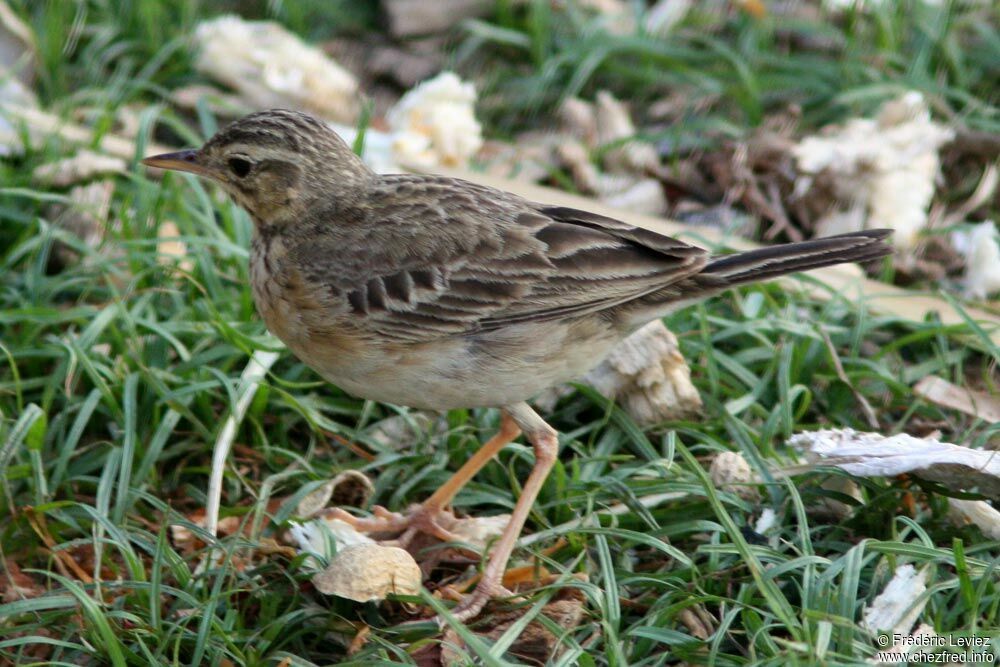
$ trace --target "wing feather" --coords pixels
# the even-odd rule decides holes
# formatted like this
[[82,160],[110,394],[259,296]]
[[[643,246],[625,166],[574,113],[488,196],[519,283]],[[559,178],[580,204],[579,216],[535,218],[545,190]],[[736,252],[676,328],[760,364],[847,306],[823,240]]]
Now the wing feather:
[[[354,327],[398,341],[417,342],[496,329],[512,325],[605,311],[661,289],[700,270],[707,258],[705,251],[672,238],[607,217],[570,208],[537,205],[507,193],[453,179],[402,175],[384,177],[381,189],[366,202],[365,215],[380,224],[338,227],[337,247],[307,243],[294,249],[296,266],[305,268],[309,282],[319,285],[333,311],[350,320]],[[346,251],[351,248],[364,248],[369,253],[361,258]],[[331,258],[338,268],[330,272]]]

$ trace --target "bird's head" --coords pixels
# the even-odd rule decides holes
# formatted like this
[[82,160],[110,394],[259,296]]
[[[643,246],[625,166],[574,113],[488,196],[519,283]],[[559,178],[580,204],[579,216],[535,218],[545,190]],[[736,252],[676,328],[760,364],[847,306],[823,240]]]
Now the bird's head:
[[274,109],[245,116],[217,133],[200,148],[152,156],[141,161],[147,166],[193,173],[215,181],[249,212],[258,226],[279,227],[301,220],[310,210],[347,205],[362,194],[377,177],[327,124],[303,113],[288,110]]

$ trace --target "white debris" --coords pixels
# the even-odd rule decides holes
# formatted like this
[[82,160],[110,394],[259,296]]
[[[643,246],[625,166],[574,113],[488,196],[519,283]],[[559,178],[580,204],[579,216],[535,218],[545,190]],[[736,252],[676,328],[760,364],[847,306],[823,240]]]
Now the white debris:
[[616,399],[633,419],[640,425],[658,424],[668,420],[695,418],[703,413],[700,395],[691,381],[690,369],[680,353],[676,337],[657,319],[640,328],[623,341],[597,366],[586,374],[582,380],[607,397]]
[[335,505],[346,505],[356,507],[364,507],[374,492],[374,484],[367,476],[356,470],[347,470],[340,473],[333,478],[302,498],[297,505],[296,512],[297,516],[304,518],[311,518],[328,507],[333,499]]
[[647,178],[636,181],[623,191],[613,194],[608,194],[600,197],[604,203],[615,208],[631,211],[642,214],[656,216],[666,214],[669,204],[661,183],[657,179]]
[[745,500],[752,501],[759,500],[759,495],[757,490],[754,486],[758,481],[751,467],[744,457],[739,452],[723,451],[714,456],[709,468],[709,475],[717,489],[734,493]]
[[1000,540],[1000,512],[985,501],[977,500],[965,500],[953,498],[948,498],[949,512],[949,518],[956,524],[961,526],[970,523],[976,525],[982,532],[984,536],[994,540]]
[[483,550],[489,541],[501,535],[505,527],[509,524],[511,515],[506,513],[484,517],[467,517],[458,519],[449,527],[449,531],[459,538],[461,542]]
[[603,156],[603,164],[608,171],[615,173],[627,173],[641,176],[652,170],[658,169],[660,165],[659,156],[655,147],[648,143],[635,140],[636,129],[626,106],[607,91],[599,91],[595,101],[595,114],[598,146],[610,147]]
[[897,567],[893,577],[885,588],[865,611],[863,617],[863,625],[873,633],[881,631],[893,634],[906,634],[912,628],[927,602],[927,598],[920,599],[926,590],[927,568],[917,571],[910,563]]
[[1000,497],[1000,457],[996,452],[972,449],[927,438],[922,439],[903,434],[886,437],[879,434],[858,432],[851,429],[799,433],[788,440],[789,444],[805,449],[815,465],[834,466],[856,476],[894,476],[907,473],[940,483],[951,489],[973,491],[992,497]]
[[965,256],[966,263],[963,284],[966,297],[972,299],[985,299],[989,296],[1000,291],[1000,232],[993,221],[989,220],[976,225],[969,232],[953,232],[952,241],[956,249]]
[[352,545],[341,550],[332,558],[327,568],[313,577],[313,583],[319,592],[362,602],[385,599],[389,594],[411,595],[419,594],[422,572],[413,557],[402,548],[365,543]]
[[160,264],[167,266],[176,266],[181,272],[190,273],[194,267],[192,260],[188,257],[187,247],[184,241],[179,238],[181,234],[175,223],[167,219],[159,223],[157,234],[157,259]]
[[119,157],[97,153],[83,148],[71,157],[38,166],[32,173],[32,178],[36,181],[52,186],[63,187],[77,183],[89,181],[98,176],[112,174],[119,174],[127,172],[127,164],[125,160]]
[[831,189],[840,201],[819,224],[820,233],[826,235],[865,228],[891,228],[895,230],[892,239],[903,260],[912,260],[910,253],[917,241],[919,232],[927,225],[928,211],[939,170],[938,149],[953,137],[953,131],[932,121],[925,100],[920,93],[911,91],[883,106],[876,119],[858,118],[822,134],[805,138],[792,149],[800,171],[796,184],[796,195],[805,195],[818,180]]
[[353,75],[317,48],[307,44],[277,23],[268,21],[248,21],[233,15],[225,15],[201,23],[193,33],[196,52],[195,66],[198,71],[234,89],[254,108],[289,107],[312,113],[326,119],[351,124],[357,117],[359,109],[358,84]]
[[777,516],[773,509],[769,508],[764,508],[754,527],[754,531],[761,535],[765,535],[777,525]]
[[443,72],[435,77],[422,83],[406,93],[387,114],[395,159],[402,164],[428,168],[439,166],[462,167],[479,150],[483,143],[481,127],[475,116],[476,91],[472,83],[464,82],[453,72]]
[[348,523],[339,519],[330,519],[319,518],[303,523],[291,522],[287,538],[303,553],[309,554],[302,566],[308,569],[318,569],[320,565],[314,556],[318,556],[328,562],[335,553],[348,547],[360,544],[376,544],[375,540],[358,531]]
[[[857,9],[863,11],[869,11],[873,8],[877,8],[886,4],[889,0],[822,0],[822,7],[828,11],[840,12]],[[920,0],[925,4],[931,6],[940,6],[945,0]]]
[[672,32],[673,28],[683,20],[694,5],[693,0],[660,0],[645,12],[643,23],[645,30],[652,35],[664,36]]

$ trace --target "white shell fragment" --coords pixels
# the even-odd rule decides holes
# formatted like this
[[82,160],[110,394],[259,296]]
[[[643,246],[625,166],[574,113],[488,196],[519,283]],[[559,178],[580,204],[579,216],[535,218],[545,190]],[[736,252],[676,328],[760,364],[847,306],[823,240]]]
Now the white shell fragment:
[[953,137],[953,131],[932,121],[925,100],[920,93],[911,91],[884,105],[875,119],[855,118],[838,128],[830,128],[821,135],[806,137],[792,149],[800,173],[796,183],[796,194],[804,197],[817,181],[834,192],[839,202],[819,224],[821,236],[868,228],[891,228],[895,230],[892,240],[903,260],[909,260],[920,231],[927,225],[928,213],[939,169],[938,149]]
[[709,467],[709,473],[714,485],[721,490],[731,492],[748,501],[755,501],[759,499],[759,494],[756,488],[751,485],[759,482],[745,458],[739,452],[724,451],[715,455]]
[[605,90],[597,93],[595,104],[595,114],[597,130],[597,141],[600,146],[613,146],[604,154],[604,165],[611,172],[636,174],[641,175],[648,171],[657,169],[660,165],[658,153],[653,145],[634,140],[637,132],[626,105]]
[[701,415],[702,403],[698,392],[691,382],[690,370],[679,351],[676,337],[657,319],[633,333],[615,348],[604,361],[585,375],[583,380],[608,398],[616,398],[629,415],[640,425],[654,424],[669,420],[689,418]]
[[893,577],[884,589],[864,612],[863,625],[871,632],[885,631],[895,634],[906,634],[913,626],[927,602],[927,598],[918,601],[926,589],[927,569],[916,570],[910,563],[897,567]]
[[[376,173],[396,173],[407,170],[432,169],[439,166],[464,167],[483,145],[481,126],[475,116],[474,110],[476,95],[473,85],[462,81],[454,72],[445,72],[420,84],[405,94],[386,114],[389,130],[384,131],[371,127],[366,128],[362,158]],[[357,136],[356,127],[331,122],[332,128],[349,144],[353,144]]]
[[955,232],[952,236],[954,246],[965,258],[966,262],[964,275],[962,280],[965,297],[972,299],[984,299],[993,294],[1000,292],[1000,231],[991,219],[974,226],[970,232]]
[[289,107],[313,113],[325,119],[351,124],[356,120],[359,110],[358,84],[354,76],[317,48],[307,44],[277,23],[268,21],[247,21],[232,14],[200,23],[193,35],[196,54],[195,66],[198,71],[234,89],[254,108]]
[[327,562],[337,552],[348,547],[363,544],[376,544],[375,540],[358,531],[351,525],[343,520],[318,518],[304,523],[291,522],[286,541],[290,542],[298,548],[300,552],[310,555],[303,563],[303,569],[318,569],[320,565],[314,556],[318,556]]
[[796,434],[788,441],[790,445],[804,448],[815,465],[834,466],[856,476],[894,476],[907,473],[939,483],[951,489],[977,492],[990,497],[1000,497],[1000,457],[996,452],[972,449],[927,438],[923,439],[901,434],[888,437],[873,433],[857,432],[851,429],[840,429]]
[[765,535],[778,525],[778,517],[774,510],[770,508],[764,508],[754,526],[754,531],[761,535]]
[[457,519],[453,525],[449,527],[449,531],[457,536],[461,542],[471,545],[481,550],[485,548],[489,541],[500,536],[503,530],[508,524],[512,515],[508,513],[484,517],[469,517]]
[[419,593],[421,578],[420,568],[411,555],[404,549],[373,544],[357,544],[338,551],[326,569],[314,576],[312,580],[318,591],[325,594],[338,596],[360,602],[383,600],[390,594],[415,595]]
[[305,518],[310,518],[329,506],[335,493],[347,491],[352,497],[347,504],[358,507],[364,506],[374,491],[374,485],[367,476],[357,470],[347,470],[340,473],[301,499],[296,507],[296,515]]
[[483,145],[481,126],[475,116],[474,108],[477,97],[473,84],[461,80],[454,72],[446,71],[408,91],[387,114],[386,119],[391,129],[393,153],[401,164],[427,168],[437,166],[462,167]]
[[970,523],[976,525],[986,537],[995,540],[1000,540],[1000,512],[985,501],[977,500],[965,500],[954,498],[948,498],[949,512],[949,518],[959,526]]

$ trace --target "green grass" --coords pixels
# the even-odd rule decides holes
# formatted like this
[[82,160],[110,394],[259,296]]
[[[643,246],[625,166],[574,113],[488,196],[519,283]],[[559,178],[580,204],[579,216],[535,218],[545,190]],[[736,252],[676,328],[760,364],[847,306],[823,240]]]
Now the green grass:
[[[199,558],[172,542],[168,525],[184,523],[204,503],[211,446],[234,402],[240,375],[254,350],[275,347],[256,315],[246,285],[250,221],[242,211],[194,178],[172,175],[156,184],[138,170],[117,179],[111,217],[118,222],[99,249],[88,248],[53,224],[48,201],[65,193],[40,190],[28,178],[32,167],[71,150],[52,140],[42,149],[0,165],[0,562],[16,562],[45,592],[36,598],[11,595],[0,603],[0,663],[27,664],[195,665],[362,664],[409,660],[406,648],[435,636],[426,626],[410,627],[399,603],[361,605],[315,593],[298,557],[259,557],[243,570],[229,565],[198,571]],[[562,454],[529,520],[529,531],[546,537],[515,553],[521,563],[534,556],[556,575],[587,574],[587,582],[574,582],[587,601],[583,623],[564,636],[560,665],[857,665],[876,652],[876,640],[858,625],[863,611],[902,563],[929,570],[927,606],[919,618],[940,632],[994,635],[1000,630],[1000,543],[948,522],[945,490],[908,479],[859,479],[864,499],[841,521],[815,511],[833,493],[821,485],[836,473],[816,472],[762,485],[759,504],[714,488],[704,472],[711,454],[739,450],[761,475],[794,459],[783,440],[793,432],[828,426],[867,428],[851,388],[839,379],[823,334],[828,335],[851,383],[873,405],[883,433],[941,431],[942,440],[995,448],[1000,428],[923,402],[912,394],[912,383],[928,374],[997,392],[1000,351],[969,328],[877,317],[841,297],[820,303],[773,284],[726,294],[668,317],[706,402],[705,418],[642,432],[623,413],[584,387],[562,400],[547,418],[561,432]],[[365,428],[400,409],[356,400],[331,387],[286,352],[268,375],[239,430],[223,489],[223,512],[257,526],[270,498],[289,498],[302,488],[351,467],[375,478],[375,501],[397,509],[429,496],[497,426],[497,411],[452,411],[445,435],[429,434],[399,451],[372,440]],[[85,50],[127,45],[138,54],[167,54],[179,33],[161,28],[169,18],[189,26],[204,10],[195,3],[146,10],[144,3],[92,3],[77,50],[60,58],[57,36],[44,60],[43,88],[55,106],[93,103],[110,115],[122,102],[155,102],[159,91],[192,76],[184,59],[153,67],[137,55],[104,99],[100,79],[109,73]],[[509,510],[533,461],[529,446],[508,447],[456,499],[460,511],[481,516]],[[188,248],[192,269],[182,273],[157,261],[155,231],[158,220],[173,220]],[[245,536],[223,538],[219,545],[233,558],[279,534],[295,503],[293,498],[269,513],[280,520]],[[73,14],[12,3],[36,22],[67,33]],[[695,608],[715,619],[708,640],[697,639],[681,618]],[[517,662],[503,651],[511,636],[498,645],[470,644],[482,664]],[[765,507],[777,512],[776,528],[761,542],[748,532]],[[76,247],[82,261],[57,269],[51,262],[59,242]],[[345,651],[361,622],[372,627],[370,642],[349,659]],[[376,455],[367,463],[332,436],[353,440]],[[528,71],[564,47],[538,45]],[[162,124],[181,129],[185,120],[165,110]],[[650,506],[648,499],[666,492],[683,494]],[[600,510],[621,503],[630,510],[610,516]],[[542,553],[560,537],[567,543],[555,553]],[[963,62],[986,57],[963,49]],[[970,74],[970,96],[982,90]],[[561,527],[580,518],[588,528]],[[595,73],[616,81],[616,70]]]
[[[802,106],[804,127],[815,127],[853,115],[869,114],[885,101],[909,89],[923,92],[937,112],[972,128],[996,133],[1000,127],[996,81],[1000,73],[1000,10],[987,4],[949,2],[937,7],[911,0],[894,3],[870,3],[871,12],[849,11],[839,18],[801,10],[790,15],[767,2],[768,14],[759,18],[729,6],[710,9],[697,2],[667,39],[639,31],[615,35],[606,28],[607,19],[569,6],[566,12],[556,12],[546,0],[518,3],[501,1],[496,21],[470,21],[466,28],[467,38],[455,58],[463,66],[484,72],[489,82],[481,109],[493,123],[510,130],[537,122],[533,114],[547,115],[567,96],[590,96],[604,88],[627,100],[642,118],[648,105],[670,94],[685,101],[684,110],[666,129],[649,137],[677,141],[706,133],[718,138],[739,136],[762,121],[768,113],[794,104]],[[479,64],[486,57],[489,67]]]

